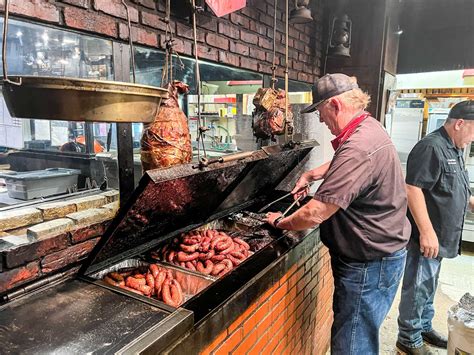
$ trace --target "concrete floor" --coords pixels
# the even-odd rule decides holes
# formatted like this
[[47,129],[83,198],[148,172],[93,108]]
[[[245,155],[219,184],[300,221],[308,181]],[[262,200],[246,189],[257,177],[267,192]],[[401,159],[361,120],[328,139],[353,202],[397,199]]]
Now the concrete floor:
[[[445,335],[448,336],[447,323],[447,313],[449,308],[456,303],[467,291],[474,295],[474,253],[470,252],[463,252],[463,255],[453,259],[444,259],[442,262],[438,289],[435,298],[435,307],[436,311],[433,323],[434,328]],[[390,311],[380,330],[380,340],[381,338],[380,351],[381,354],[396,354],[395,346],[398,330],[397,326],[398,308],[400,297],[400,288]],[[435,354],[447,354],[446,350],[436,348],[432,348]]]

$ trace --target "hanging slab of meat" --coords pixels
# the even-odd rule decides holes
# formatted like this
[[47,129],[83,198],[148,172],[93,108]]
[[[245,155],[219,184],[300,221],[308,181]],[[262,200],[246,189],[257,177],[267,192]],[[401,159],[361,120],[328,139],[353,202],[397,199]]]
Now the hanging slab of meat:
[[144,171],[152,169],[165,168],[173,165],[187,163],[191,161],[192,157],[192,151],[190,134],[187,119],[183,111],[179,108],[178,99],[178,94],[188,93],[189,89],[187,85],[179,81],[175,81],[166,85],[169,93],[169,98],[162,101],[159,113],[151,124],[145,126],[141,140],[141,160]]
[[[269,88],[261,88],[257,93],[253,102],[256,107],[253,114],[254,118],[253,130],[255,137],[262,139],[266,139],[270,138],[274,141],[274,136],[284,134],[287,123],[292,126],[293,113],[292,115],[290,104],[286,109],[285,105],[285,91],[280,89],[276,90]],[[287,109],[288,113],[287,122],[285,122],[285,112]]]

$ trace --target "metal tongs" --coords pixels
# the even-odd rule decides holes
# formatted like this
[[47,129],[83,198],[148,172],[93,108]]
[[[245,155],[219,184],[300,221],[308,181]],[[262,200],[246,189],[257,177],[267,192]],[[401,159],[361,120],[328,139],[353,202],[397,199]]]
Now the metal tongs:
[[[259,210],[258,209],[258,213],[261,213],[268,208],[277,202],[278,202],[284,199],[289,196],[294,195],[290,192],[269,203],[263,207]],[[303,196],[300,196],[284,211],[282,215],[284,216],[293,208],[295,204],[299,203]],[[298,192],[302,191],[311,186],[314,183],[309,183],[305,185],[301,188],[301,189],[296,192]]]

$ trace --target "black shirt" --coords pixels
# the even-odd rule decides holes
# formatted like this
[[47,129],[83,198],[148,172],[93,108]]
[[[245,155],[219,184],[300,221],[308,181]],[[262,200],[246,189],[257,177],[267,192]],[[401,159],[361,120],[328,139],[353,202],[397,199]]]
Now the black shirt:
[[[454,258],[460,251],[461,238],[465,214],[467,210],[470,193],[469,178],[465,165],[462,150],[455,147],[445,128],[441,127],[418,142],[408,156],[407,166],[406,183],[421,188],[425,198],[428,212],[430,219],[439,241],[439,257]],[[412,238],[419,242],[419,232],[412,216],[408,212],[408,217],[412,225]]]
[[410,224],[406,216],[407,206],[407,199],[405,185],[401,165],[395,148],[386,132],[379,122],[372,117],[368,117],[357,128],[354,132],[336,151],[324,180],[314,196],[316,200],[337,205],[341,208],[320,226],[322,242],[335,254],[363,262],[378,259],[391,254],[405,247],[410,236]]

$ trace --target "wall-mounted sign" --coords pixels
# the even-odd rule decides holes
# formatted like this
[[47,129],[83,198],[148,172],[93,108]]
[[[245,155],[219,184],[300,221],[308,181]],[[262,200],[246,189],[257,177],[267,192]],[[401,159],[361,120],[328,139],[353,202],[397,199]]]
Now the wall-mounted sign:
[[207,5],[210,7],[217,17],[221,17],[245,7],[246,5],[246,0],[206,0]]

